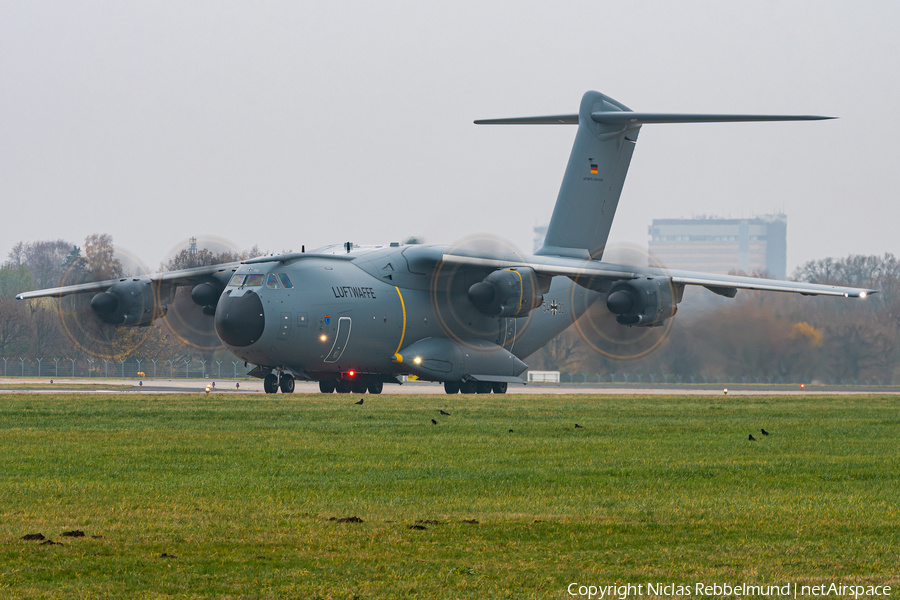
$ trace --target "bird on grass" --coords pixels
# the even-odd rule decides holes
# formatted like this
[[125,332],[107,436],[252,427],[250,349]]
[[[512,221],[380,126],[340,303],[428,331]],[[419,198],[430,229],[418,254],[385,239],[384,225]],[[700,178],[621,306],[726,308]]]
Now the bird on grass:
[[509,429],[509,433],[513,433],[513,429]]
[[769,434],[770,433],[765,430],[766,429],[762,429],[760,430],[763,435],[768,436]]
[[439,411],[441,415],[446,416],[450,416],[450,413],[446,412],[442,409],[439,410]]
[[353,403],[357,405],[362,405],[364,402],[364,398],[360,398],[360,401]]
[[756,437],[755,439],[751,433],[748,437],[748,441],[756,441]]
[[433,425],[437,425],[439,423],[436,420],[432,419],[431,418],[431,422]]
[[576,423],[575,426],[575,428],[583,428],[583,427]]

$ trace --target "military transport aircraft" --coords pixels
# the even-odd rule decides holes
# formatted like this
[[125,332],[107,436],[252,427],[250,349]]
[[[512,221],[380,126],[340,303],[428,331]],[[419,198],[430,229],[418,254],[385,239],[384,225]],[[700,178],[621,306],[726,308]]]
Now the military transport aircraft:
[[640,129],[644,124],[813,120],[831,118],[815,116],[636,113],[607,95],[591,91],[583,96],[578,114],[475,121],[479,124],[577,124],[574,144],[542,249],[527,257],[511,249],[397,244],[364,247],[349,242],[305,252],[266,256],[240,262],[29,292],[16,296],[21,299],[93,293],[90,304],[97,318],[114,326],[143,326],[165,315],[178,287],[191,288],[191,298],[214,323],[219,338],[234,355],[256,366],[250,373],[264,379],[265,392],[293,392],[295,379],[318,381],[321,392],[381,393],[384,383],[399,383],[403,375],[443,383],[447,393],[503,393],[528,368],[523,360],[568,327],[594,303],[604,302],[620,327],[658,327],[675,314],[686,285],[700,286],[729,299],[742,289],[863,298],[872,290],[614,264],[601,260]]

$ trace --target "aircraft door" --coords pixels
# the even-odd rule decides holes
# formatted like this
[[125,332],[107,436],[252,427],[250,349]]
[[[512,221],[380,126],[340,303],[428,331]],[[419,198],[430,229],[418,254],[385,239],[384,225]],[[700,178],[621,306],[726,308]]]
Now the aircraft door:
[[351,317],[340,317],[338,323],[337,332],[335,335],[334,343],[331,349],[323,361],[330,364],[338,361],[345,350],[350,336],[352,321]]

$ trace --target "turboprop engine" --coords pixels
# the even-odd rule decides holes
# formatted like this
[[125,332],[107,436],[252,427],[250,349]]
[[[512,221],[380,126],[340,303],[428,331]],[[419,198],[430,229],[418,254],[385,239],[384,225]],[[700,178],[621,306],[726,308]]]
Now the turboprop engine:
[[657,326],[662,324],[677,312],[677,305],[682,299],[683,287],[672,283],[668,278],[646,277],[640,279],[616,282],[611,287],[607,297],[607,308],[616,315],[616,320],[619,324],[631,326]]
[[162,305],[156,310],[156,293],[153,286],[149,280],[134,279],[123,280],[114,284],[106,291],[95,295],[91,300],[91,308],[106,324],[132,326],[149,325],[154,319],[165,315],[166,306]]
[[530,267],[519,267],[517,268],[494,271],[482,281],[474,284],[468,289],[468,296],[470,300],[481,312],[494,317],[515,317],[527,315],[530,311],[542,305],[543,301],[542,287],[540,279]]

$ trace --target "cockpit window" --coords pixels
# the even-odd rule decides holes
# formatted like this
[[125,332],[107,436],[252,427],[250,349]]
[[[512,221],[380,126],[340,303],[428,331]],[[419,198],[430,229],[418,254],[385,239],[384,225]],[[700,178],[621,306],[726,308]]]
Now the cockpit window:
[[247,274],[235,274],[232,278],[228,285],[231,286],[239,286],[243,285],[244,280]]
[[249,274],[243,286],[250,287],[260,286],[263,284],[264,274]]
[[293,287],[292,283],[290,279],[286,273],[279,273],[278,275],[280,279],[281,283],[285,289],[292,289]]
[[270,289],[280,289],[281,286],[279,284],[276,276],[273,272],[266,275],[266,287]]

